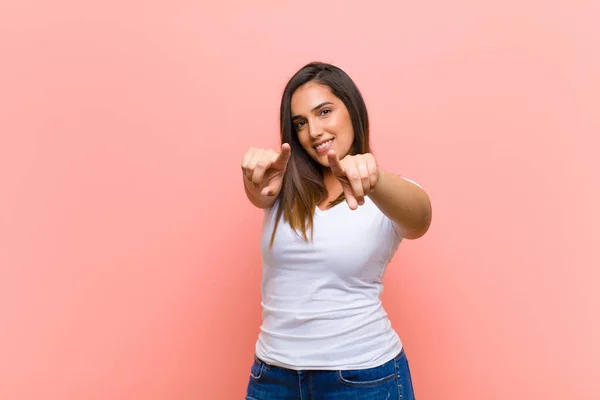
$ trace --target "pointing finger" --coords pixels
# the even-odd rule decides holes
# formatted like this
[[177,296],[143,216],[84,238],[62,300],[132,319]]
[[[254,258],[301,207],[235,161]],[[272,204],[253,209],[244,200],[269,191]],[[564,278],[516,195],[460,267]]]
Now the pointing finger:
[[289,144],[288,143],[284,143],[281,148],[281,152],[273,164],[273,167],[281,169],[284,169],[287,165],[288,162],[291,155],[291,148]]
[[336,150],[330,150],[327,156],[328,157],[329,165],[334,175],[337,176],[342,177],[340,176],[345,176],[345,172],[335,151]]

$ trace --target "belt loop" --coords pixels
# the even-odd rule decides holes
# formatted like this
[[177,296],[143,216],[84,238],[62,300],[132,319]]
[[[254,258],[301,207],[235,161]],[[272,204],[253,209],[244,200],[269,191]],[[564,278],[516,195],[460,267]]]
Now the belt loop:
[[254,357],[255,362],[260,366],[262,367],[263,366],[268,370],[272,369],[271,368],[271,366],[267,363],[263,361],[255,354]]
[[262,366],[262,362],[258,357],[257,355],[254,355],[254,361],[260,366]]

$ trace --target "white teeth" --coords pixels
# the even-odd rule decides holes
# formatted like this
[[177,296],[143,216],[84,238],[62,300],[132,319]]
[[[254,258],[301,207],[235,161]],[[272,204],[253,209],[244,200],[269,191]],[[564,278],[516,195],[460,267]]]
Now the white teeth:
[[328,146],[329,144],[332,140],[328,140],[328,141],[321,144],[317,146],[316,147],[317,150],[320,150]]

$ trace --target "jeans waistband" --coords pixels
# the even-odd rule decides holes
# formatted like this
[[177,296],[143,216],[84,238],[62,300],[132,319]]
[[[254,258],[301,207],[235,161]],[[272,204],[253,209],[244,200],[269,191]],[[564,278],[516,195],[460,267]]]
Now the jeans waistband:
[[[272,367],[284,369],[288,369],[286,368],[285,368],[273,366],[269,364],[262,360],[255,354],[254,357],[254,361],[260,366],[264,365],[266,369],[271,369]],[[403,347],[398,354],[398,355],[388,362],[396,362],[401,359],[404,355],[405,354],[404,349]],[[383,364],[382,365],[388,364],[387,363],[387,362]]]

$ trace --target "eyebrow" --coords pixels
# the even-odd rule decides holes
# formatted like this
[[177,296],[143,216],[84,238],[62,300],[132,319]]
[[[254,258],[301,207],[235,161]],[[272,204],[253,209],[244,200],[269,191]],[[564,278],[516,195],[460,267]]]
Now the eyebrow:
[[[312,112],[313,112],[327,105],[332,105],[333,103],[334,102],[326,101],[314,107],[311,111]],[[303,117],[300,115],[296,115],[292,117],[292,121],[298,119]]]

